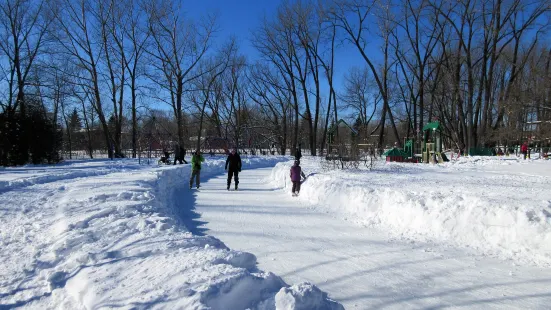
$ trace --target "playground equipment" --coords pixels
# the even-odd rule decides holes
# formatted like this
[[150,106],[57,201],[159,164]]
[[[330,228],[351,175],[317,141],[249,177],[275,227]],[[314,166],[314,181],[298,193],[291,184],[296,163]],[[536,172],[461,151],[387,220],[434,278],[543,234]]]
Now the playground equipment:
[[384,153],[383,155],[386,156],[386,161],[389,162],[405,162],[409,161],[408,156],[408,154],[404,151],[400,150],[396,148],[393,148]]
[[406,156],[406,158],[411,158],[411,159],[415,158],[414,141],[413,139],[409,139],[411,140],[406,140],[404,144],[404,152]]
[[449,161],[448,159],[442,151],[442,129],[439,122],[435,121],[436,122],[431,122],[425,125],[422,130],[423,132],[422,155],[422,163],[441,163]]
[[[327,137],[327,152],[325,158],[324,165],[328,168],[357,168],[362,161],[370,168],[373,164],[373,160],[377,155],[375,142],[371,143],[359,143],[364,140],[368,142],[369,137],[362,138],[359,131],[349,125],[342,119],[336,123],[332,124],[328,130]],[[443,152],[442,133],[442,129],[441,124],[437,121],[426,124],[422,129],[423,133],[421,142],[411,139],[404,140],[404,149],[392,148],[384,153],[387,162],[440,163],[450,161]]]
[[[421,154],[420,147],[419,143],[413,139],[404,139],[404,146],[403,150],[399,150],[395,148],[388,151],[384,154],[387,158],[387,161],[396,161],[416,163],[420,161]],[[391,154],[390,152],[395,149],[400,152],[399,153],[395,151]],[[388,158],[388,156],[392,156],[392,158]]]

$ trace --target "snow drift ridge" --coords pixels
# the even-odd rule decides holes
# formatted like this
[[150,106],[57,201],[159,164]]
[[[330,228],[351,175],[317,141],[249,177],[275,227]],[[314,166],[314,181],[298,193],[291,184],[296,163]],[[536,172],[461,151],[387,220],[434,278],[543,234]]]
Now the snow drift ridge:
[[[309,177],[302,187],[300,200],[305,200],[314,205],[348,216],[352,215],[361,224],[380,227],[394,236],[423,241],[439,241],[474,248],[486,254],[495,255],[506,259],[510,258],[524,262],[545,266],[551,265],[551,203],[545,207],[531,207],[508,204],[498,201],[492,201],[468,192],[457,191],[452,193],[429,190],[421,192],[399,186],[391,188],[387,186],[378,186],[365,181],[361,185],[357,182],[350,184],[337,173],[320,173]],[[288,179],[290,163],[280,163],[272,170],[271,178],[278,187],[290,187]]]

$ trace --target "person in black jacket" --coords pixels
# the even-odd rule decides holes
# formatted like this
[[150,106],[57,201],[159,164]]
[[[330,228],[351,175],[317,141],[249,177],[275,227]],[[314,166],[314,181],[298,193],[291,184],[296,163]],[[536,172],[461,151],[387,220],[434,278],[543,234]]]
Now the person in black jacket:
[[184,163],[187,164],[189,163],[185,160],[186,150],[181,146],[176,145],[175,148],[174,155],[174,165],[176,165],[177,160],[180,164]]
[[295,151],[295,160],[301,161],[300,160],[302,156],[301,148],[301,144],[300,143],[298,147]]
[[241,172],[241,168],[242,164],[241,159],[239,155],[234,148],[233,150],[232,148],[231,154],[227,157],[225,168],[227,172],[228,170],[227,186],[227,190],[231,189],[230,188],[232,176],[234,176],[235,184],[235,191],[236,189],[237,191],[239,182],[238,173]]

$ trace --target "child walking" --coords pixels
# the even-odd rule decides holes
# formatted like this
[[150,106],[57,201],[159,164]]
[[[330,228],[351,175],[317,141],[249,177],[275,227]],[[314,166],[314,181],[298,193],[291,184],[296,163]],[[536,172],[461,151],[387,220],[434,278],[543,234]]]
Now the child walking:
[[307,178],[301,169],[299,160],[295,160],[294,164],[291,168],[290,170],[290,174],[291,180],[293,184],[292,188],[292,192],[293,196],[298,196],[299,192],[300,192],[301,182],[301,177],[305,179]]

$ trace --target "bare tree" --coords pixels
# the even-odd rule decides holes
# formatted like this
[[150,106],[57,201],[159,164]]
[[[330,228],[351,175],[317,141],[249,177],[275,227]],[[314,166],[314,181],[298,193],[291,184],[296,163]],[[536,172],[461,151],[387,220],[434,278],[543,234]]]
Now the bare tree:
[[294,46],[292,29],[286,23],[281,21],[287,20],[285,12],[280,9],[277,16],[277,20],[273,22],[265,19],[260,27],[253,35],[253,44],[261,54],[264,60],[272,64],[285,83],[285,88],[289,94],[288,96],[291,100],[293,111],[293,130],[291,142],[291,154],[294,154],[298,144],[299,122],[299,110],[300,106],[297,81],[298,74],[295,65],[294,59],[295,50]]
[[129,77],[129,84],[131,96],[132,134],[132,158],[136,157],[138,126],[138,119],[137,115],[138,83],[139,78],[143,76],[145,65],[142,63],[150,35],[150,33],[144,21],[145,13],[139,5],[137,0],[128,0],[123,3],[126,14],[122,15],[126,17],[121,18],[121,24],[122,30],[130,42],[126,44],[122,42],[117,41],[120,49],[129,56],[123,57]]
[[353,68],[345,77],[345,88],[342,97],[342,101],[345,103],[342,108],[353,111],[353,117],[360,120],[361,127],[365,132],[365,136],[368,137],[374,132],[368,132],[370,123],[376,113],[378,108],[378,104],[381,100],[380,96],[374,95],[372,91],[376,86],[372,84],[369,73],[368,68],[361,69]]
[[233,131],[231,135],[234,141],[235,147],[239,147],[243,145],[241,141],[242,135],[247,125],[244,112],[246,107],[246,94],[247,90],[246,88],[247,82],[245,74],[246,74],[246,61],[244,56],[236,54],[236,51],[231,51],[232,53],[229,59],[229,69],[223,77],[223,81],[224,85],[223,90],[224,96],[227,101],[226,107],[227,107],[229,116],[228,121],[229,128]]
[[19,0],[6,0],[0,6],[0,56],[3,56],[7,62],[2,64],[2,73],[1,80],[6,81],[8,86],[7,93],[2,101],[2,106],[6,111],[11,112],[19,109],[24,116],[25,112],[25,87],[28,86],[28,78],[36,63],[37,57],[45,47],[46,33],[51,22],[45,13],[45,1]]
[[[327,15],[336,27],[344,31],[346,40],[355,46],[370,69],[374,77],[383,102],[380,124],[379,147],[383,146],[385,123],[388,115],[397,144],[401,146],[401,140],[394,121],[392,111],[390,107],[390,94],[388,84],[390,66],[389,59],[390,34],[396,26],[391,10],[390,3],[375,1],[336,0],[327,10]],[[369,18],[375,14],[379,15],[376,21],[382,41],[383,63],[381,70],[378,70],[372,56],[368,55],[367,48],[373,36],[370,31],[370,25],[373,25]]]
[[205,112],[211,97],[213,94],[213,88],[216,82],[227,70],[230,66],[232,72],[235,72],[235,67],[240,65],[235,58],[236,46],[235,41],[233,39],[218,56],[203,62],[198,69],[201,72],[206,72],[206,74],[201,74],[198,78],[193,81],[194,87],[193,91],[190,94],[191,100],[199,112],[199,124],[197,136],[197,141],[196,150],[200,149],[203,126],[203,122],[205,117]]
[[[208,16],[197,22],[185,20],[180,6],[176,7],[170,2],[157,3],[153,2],[146,6],[149,30],[154,43],[148,53],[153,58],[152,65],[157,74],[151,76],[151,81],[157,84],[161,91],[168,94],[168,99],[158,97],[172,108],[178,127],[178,141],[180,146],[184,147],[184,119],[183,115],[185,106],[183,100],[184,93],[190,90],[193,81],[210,72],[204,72],[196,69],[211,47],[211,42],[216,26],[216,17]],[[200,67],[207,69],[212,68]]]
[[97,115],[103,130],[104,141],[110,158],[114,157],[113,148],[113,142],[105,114],[102,98],[102,86],[100,66],[104,55],[104,45],[101,39],[101,32],[102,26],[99,17],[101,8],[97,6],[95,2],[86,0],[70,1],[72,0],[60,0],[59,6],[52,7],[52,12],[55,17],[55,25],[56,31],[54,34],[56,38],[62,54],[76,67],[81,69],[84,74],[79,74],[77,82],[83,87],[88,88],[86,92],[92,95],[90,101]]
[[[451,92],[449,99],[453,104],[449,105],[443,101],[439,108],[448,120],[455,119],[459,121],[455,126],[453,120],[449,122],[451,134],[457,137],[459,146],[467,151],[473,147],[486,144],[488,128],[496,128],[502,123],[504,112],[504,105],[516,80],[538,41],[539,34],[549,23],[540,23],[544,14],[549,14],[550,7],[548,1],[536,1],[529,3],[522,1],[487,1],[465,0],[457,3],[441,2],[429,2],[436,15],[435,19],[440,32],[439,43],[441,47],[433,58],[437,62],[441,59],[441,66],[437,71],[445,78],[440,80],[440,86],[443,95],[447,90]],[[523,34],[532,33],[530,41],[523,41]],[[502,71],[503,66],[509,66],[510,70]],[[524,54],[520,52],[523,47],[527,48]]]
[[[329,95],[325,120],[325,124],[323,132],[322,139],[320,146],[320,155],[323,154],[327,136],[328,127],[330,122],[329,119],[331,112],[331,107],[333,103],[334,120],[338,122],[337,95],[335,89],[334,80],[335,58],[335,43],[337,34],[336,27],[333,23],[329,26],[330,31],[328,35],[330,37],[329,60],[324,59],[323,55],[318,55],[319,60],[325,72],[329,88]],[[323,15],[323,11],[319,13]]]
[[289,121],[288,116],[292,103],[291,93],[283,80],[276,70],[265,64],[257,63],[251,67],[248,76],[250,87],[248,91],[248,95],[251,99],[259,108],[261,117],[257,122],[257,127],[265,130],[266,139],[272,141],[278,145],[280,154],[285,154],[287,146]]
[[80,110],[82,114],[84,122],[84,127],[86,135],[86,146],[88,154],[91,159],[93,158],[94,147],[93,140],[92,131],[94,128],[94,121],[95,117],[94,110],[92,101],[93,97],[90,92],[89,88],[85,87],[81,85],[75,85],[72,89],[71,97],[76,101],[76,105],[80,105]]
[[121,145],[123,114],[123,106],[124,92],[126,80],[126,71],[127,63],[124,45],[126,37],[126,32],[124,28],[126,24],[124,18],[126,14],[126,6],[121,6],[122,2],[111,0],[107,1],[99,1],[98,8],[97,17],[101,27],[101,37],[103,48],[103,53],[105,60],[106,73],[111,102],[113,106],[112,114],[110,119],[114,123],[112,135],[115,156],[119,156],[122,154]]
[[[412,116],[412,129],[415,136],[419,138],[420,130],[424,123],[426,111],[426,100],[427,84],[436,66],[430,67],[429,64],[438,45],[438,40],[441,35],[441,28],[435,26],[435,14],[440,8],[443,2],[435,3],[436,7],[430,6],[428,1],[424,0],[410,0],[402,2],[401,11],[398,20],[403,21],[398,23],[396,31],[390,33],[394,38],[394,42],[391,42],[394,48],[399,70],[397,70],[400,74],[406,87],[408,96],[403,97],[410,105],[405,107],[409,109],[408,113]],[[429,109],[429,120],[431,117],[431,109]]]
[[[293,54],[293,61],[298,73],[297,77],[302,89],[304,105],[304,112],[301,116],[307,123],[309,134],[309,144],[311,155],[316,156],[318,124],[321,104],[319,52],[321,36],[321,25],[322,21],[316,13],[313,3],[308,1],[297,1],[293,6],[287,7],[283,7],[287,12],[288,23],[291,25],[296,42],[293,47],[296,51]],[[314,101],[311,108],[309,90],[309,79],[311,75],[314,85]]]

